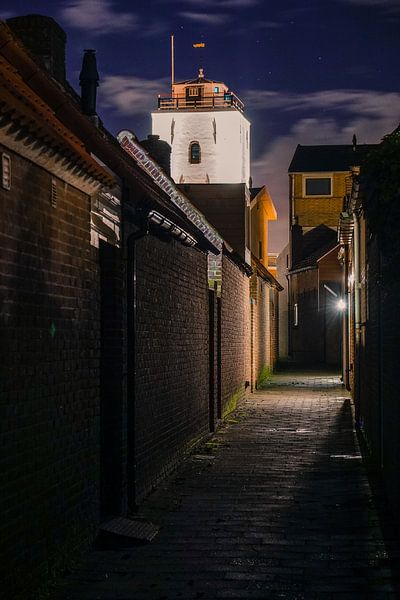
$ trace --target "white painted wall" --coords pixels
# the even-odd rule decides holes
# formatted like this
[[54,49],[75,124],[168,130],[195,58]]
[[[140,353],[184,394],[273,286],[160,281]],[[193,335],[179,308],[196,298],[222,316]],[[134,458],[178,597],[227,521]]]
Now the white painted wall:
[[[172,149],[171,158],[171,175],[176,183],[249,183],[250,169],[250,123],[239,110],[224,110],[194,111],[160,111],[152,113],[152,132],[170,144]],[[201,150],[201,164],[189,164],[189,146],[192,141],[199,142]],[[214,122],[216,135],[214,139]]]

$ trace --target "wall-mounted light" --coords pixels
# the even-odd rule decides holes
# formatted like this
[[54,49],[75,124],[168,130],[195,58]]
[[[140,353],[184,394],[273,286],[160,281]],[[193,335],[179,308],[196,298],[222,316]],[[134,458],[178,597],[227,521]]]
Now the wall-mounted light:
[[340,298],[337,303],[336,306],[338,311],[344,311],[346,308],[346,302],[342,299]]
[[9,155],[5,153],[2,153],[1,158],[1,184],[3,189],[10,190],[11,188],[11,159]]

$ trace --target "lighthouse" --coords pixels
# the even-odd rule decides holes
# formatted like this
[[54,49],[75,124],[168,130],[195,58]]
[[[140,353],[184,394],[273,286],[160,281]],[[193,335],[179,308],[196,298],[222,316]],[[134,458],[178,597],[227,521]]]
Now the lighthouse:
[[176,183],[244,183],[249,185],[250,171],[250,123],[244,115],[244,105],[224,82],[207,79],[201,67],[196,78],[172,83],[172,94],[168,97],[158,96],[158,109],[152,113],[152,134],[157,135],[171,145],[171,175]]

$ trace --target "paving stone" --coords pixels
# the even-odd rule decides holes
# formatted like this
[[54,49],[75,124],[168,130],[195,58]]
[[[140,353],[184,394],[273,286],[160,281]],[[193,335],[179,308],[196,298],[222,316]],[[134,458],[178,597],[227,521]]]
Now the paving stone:
[[361,457],[354,428],[351,402],[335,374],[309,373],[285,373],[274,377],[265,389],[248,396],[240,405],[236,413],[214,436],[211,442],[196,450],[169,481],[163,483],[141,507],[140,516],[160,525],[159,535],[147,546],[116,551],[92,552],[77,570],[60,582],[54,598],[58,600],[200,600],[234,599],[339,600],[393,600],[399,597],[399,541],[382,494],[377,498],[372,492]]

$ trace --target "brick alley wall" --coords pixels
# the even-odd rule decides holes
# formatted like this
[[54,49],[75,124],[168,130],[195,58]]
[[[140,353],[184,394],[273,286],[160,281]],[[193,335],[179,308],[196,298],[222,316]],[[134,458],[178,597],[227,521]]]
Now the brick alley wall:
[[398,316],[400,301],[400,284],[395,281],[388,281],[385,272],[385,258],[381,255],[376,237],[369,241],[367,248],[368,268],[362,276],[362,288],[364,288],[363,281],[367,282],[363,303],[362,321],[366,323],[365,335],[361,334],[360,363],[360,415],[362,419],[363,432],[374,464],[381,471],[388,498],[393,508],[393,513],[400,526],[398,508],[400,501],[400,438],[398,425],[400,420],[398,365],[398,351],[400,335],[400,324]]
[[358,362],[360,369],[358,380],[359,392],[359,408],[362,428],[368,445],[379,465],[380,459],[380,358],[379,352],[380,340],[380,304],[381,300],[380,275],[380,265],[379,252],[376,241],[372,241],[368,248],[368,265],[361,251],[361,283],[360,290],[361,308],[360,321],[361,321],[358,350]]
[[209,307],[207,265],[207,256],[197,250],[185,247],[176,241],[165,242],[150,236],[138,240],[135,245],[137,266],[136,369],[135,398],[128,397],[128,402],[135,404],[135,427],[136,501],[140,501],[156,483],[176,462],[195,440],[209,431]]
[[227,256],[223,255],[222,264],[221,322],[221,393],[222,415],[226,414],[235,408],[237,403],[245,395],[245,381],[250,382],[251,374],[250,351],[251,340],[250,321],[250,301],[249,278]]
[[381,355],[382,373],[382,428],[383,432],[382,453],[383,477],[387,493],[393,509],[393,513],[400,528],[400,516],[398,508],[400,504],[400,435],[399,431],[400,415],[399,390],[399,360],[398,356],[400,335],[399,309],[400,303],[400,285],[398,281],[385,286],[382,295],[381,317],[382,321]]
[[259,276],[253,275],[251,279],[251,305],[252,325],[251,342],[252,346],[251,350],[252,362],[252,388],[258,388],[263,384],[274,370],[278,357],[278,328],[279,324],[278,303],[278,291],[271,287]]
[[57,195],[56,207],[51,204],[52,178],[47,172],[7,150],[12,159],[12,184],[10,190],[0,189],[1,333],[1,448],[2,478],[0,539],[2,575],[2,595],[6,598],[28,598],[26,591],[42,583],[65,557],[72,554],[90,538],[98,521],[99,421],[98,385],[99,377],[99,311],[97,291],[97,268],[90,249],[90,197],[56,179]]
[[270,302],[269,315],[271,332],[270,339],[270,359],[272,371],[275,368],[279,357],[279,296],[280,292],[273,288],[269,288],[269,304]]
[[252,371],[252,389],[259,387],[266,375],[271,370],[270,355],[270,334],[269,311],[269,288],[260,277],[255,274],[251,277],[251,304],[252,326],[251,339]]

